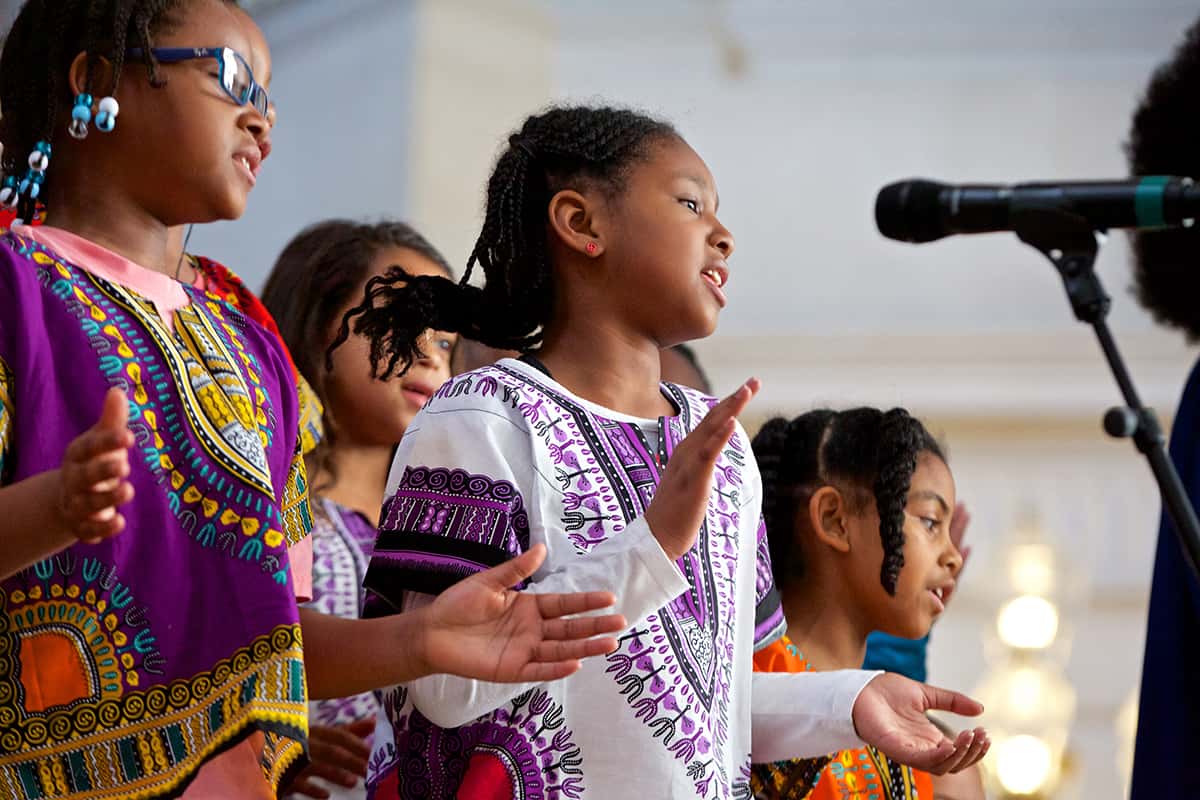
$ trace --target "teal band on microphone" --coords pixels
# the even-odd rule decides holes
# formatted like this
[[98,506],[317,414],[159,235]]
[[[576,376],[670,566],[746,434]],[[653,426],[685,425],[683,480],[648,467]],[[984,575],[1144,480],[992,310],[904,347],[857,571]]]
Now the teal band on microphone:
[[1166,176],[1147,176],[1138,183],[1135,192],[1135,214],[1138,227],[1145,228],[1165,227],[1166,223],[1164,212],[1164,187],[1172,180]]

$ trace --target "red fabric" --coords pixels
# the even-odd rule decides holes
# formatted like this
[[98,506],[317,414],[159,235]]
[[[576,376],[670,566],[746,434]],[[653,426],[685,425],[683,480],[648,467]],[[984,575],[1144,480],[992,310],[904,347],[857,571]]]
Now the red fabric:
[[456,795],[457,800],[511,800],[514,796],[514,789],[507,770],[498,758],[490,755],[476,754],[471,757],[466,773]]

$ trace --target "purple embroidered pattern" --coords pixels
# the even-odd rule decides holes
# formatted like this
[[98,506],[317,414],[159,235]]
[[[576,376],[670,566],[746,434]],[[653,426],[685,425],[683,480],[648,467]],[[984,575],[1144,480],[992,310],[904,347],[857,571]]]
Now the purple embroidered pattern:
[[[474,795],[486,791],[486,797],[509,796],[523,800],[573,800],[582,797],[582,756],[564,719],[562,707],[541,690],[528,691],[494,713],[491,718],[454,729],[439,728],[406,703],[408,691],[401,686],[386,693],[383,700],[386,716],[398,733],[395,744],[375,752],[370,767],[372,789],[368,797],[435,800]],[[471,784],[463,784],[469,766],[472,774]]]
[[[648,616],[645,626],[621,638],[619,650],[608,656],[608,671],[619,686],[619,693],[674,758],[685,762],[699,797],[720,796],[732,781],[723,768],[723,750],[727,741],[730,668],[735,649],[733,640],[734,582],[738,558],[739,497],[744,454],[735,442],[721,455],[717,474],[718,502],[712,503],[695,547],[678,562],[692,588],[660,613]],[[673,449],[711,408],[705,399],[665,384],[679,415],[658,420],[662,440],[654,453],[637,425],[600,418],[550,387],[499,367],[515,384],[511,388],[512,401],[548,449],[563,490],[563,523],[574,544],[583,552],[618,533],[647,507]]]
[[492,567],[525,551],[529,545],[529,521],[522,498],[510,482],[469,474],[461,469],[406,467],[396,492],[386,503],[374,557],[364,581],[372,596],[368,598],[367,616],[382,612],[381,602],[399,609],[403,590],[418,590],[435,595],[458,580]]

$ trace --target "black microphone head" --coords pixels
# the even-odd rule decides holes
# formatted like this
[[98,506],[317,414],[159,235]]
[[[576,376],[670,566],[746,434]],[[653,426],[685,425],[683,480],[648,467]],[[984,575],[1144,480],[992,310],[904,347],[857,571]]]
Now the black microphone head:
[[875,217],[878,230],[884,236],[891,239],[914,243],[923,243],[943,238],[951,233],[943,224],[939,204],[939,195],[946,186],[940,183],[923,179],[911,179],[890,184],[879,191],[875,206]]

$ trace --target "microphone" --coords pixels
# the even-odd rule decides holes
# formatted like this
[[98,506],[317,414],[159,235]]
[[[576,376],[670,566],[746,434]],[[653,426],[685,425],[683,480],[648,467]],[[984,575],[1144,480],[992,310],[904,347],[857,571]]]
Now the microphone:
[[[1152,228],[1181,225],[1189,228],[1200,213],[1200,190],[1189,177],[1150,176],[1123,180],[1051,183],[1042,182],[1001,185],[967,184],[951,186],[922,178],[893,183],[879,190],[874,211],[879,232],[887,238],[914,243],[934,241],[949,235],[1011,231],[1024,214],[1032,220],[1037,212],[1064,212],[1081,218],[1096,230],[1115,228]],[[1039,228],[1054,227],[1054,216],[1044,214],[1036,218]]]

